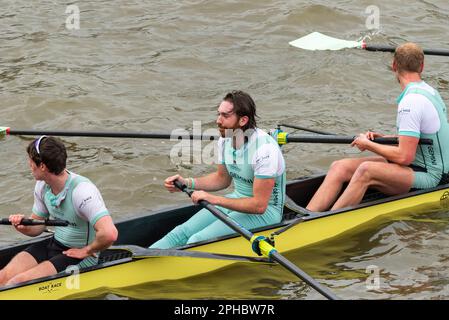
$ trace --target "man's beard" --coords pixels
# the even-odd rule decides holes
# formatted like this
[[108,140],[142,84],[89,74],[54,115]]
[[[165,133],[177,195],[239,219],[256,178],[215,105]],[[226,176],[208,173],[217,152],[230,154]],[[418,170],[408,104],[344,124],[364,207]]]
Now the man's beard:
[[236,130],[242,130],[242,129],[238,127],[236,128],[228,128],[218,127],[220,134],[222,138],[228,138],[233,137]]

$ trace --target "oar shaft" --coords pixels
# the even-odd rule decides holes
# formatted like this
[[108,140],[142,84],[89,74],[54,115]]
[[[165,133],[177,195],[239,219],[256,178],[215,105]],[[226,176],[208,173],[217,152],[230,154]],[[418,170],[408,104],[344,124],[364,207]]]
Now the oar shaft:
[[[289,134],[287,137],[287,143],[291,142],[308,143],[325,143],[344,144],[348,144],[352,143],[355,137],[353,136],[346,136],[332,135],[334,136],[326,135],[321,136],[313,135],[293,135]],[[384,138],[376,138],[372,141],[381,144],[398,144],[398,138]],[[428,139],[420,139],[419,144],[433,144],[432,140]]]
[[83,131],[69,131],[37,130],[16,130],[10,129],[7,134],[14,135],[27,135],[36,136],[40,135],[57,136],[65,136],[88,137],[120,138],[141,138],[164,139],[178,138],[189,139],[194,139],[211,140],[218,139],[218,135],[195,135],[187,133],[183,134],[175,134],[159,132],[111,132],[103,131],[105,132]]
[[[333,300],[337,300],[340,299],[326,288],[321,285],[314,279],[308,275],[287,259],[278,252],[273,248],[275,250],[271,250],[269,257],[290,271],[298,277],[304,281],[327,298]],[[249,231],[230,218],[226,215],[220,210],[205,200],[200,200],[198,203],[203,207],[208,209],[211,213],[229,227],[236,232],[240,234],[246,239],[250,241],[255,235]],[[176,180],[174,182],[175,186],[186,193],[191,196],[193,192],[188,190],[180,181]]]
[[331,300],[340,300],[337,296],[325,287],[317,283],[316,280],[300,269],[294,264],[276,251],[271,253],[271,258],[283,266],[291,272],[307,283],[320,293],[327,298]]
[[[24,218],[21,222],[20,225],[29,226],[37,225],[54,226],[68,226],[69,222],[65,220],[40,220]],[[0,225],[11,225],[11,223],[8,218],[2,218],[0,221]]]
[[[365,50],[370,51],[392,52],[395,52],[396,48],[397,47],[392,46],[380,45],[365,45],[364,48]],[[426,55],[445,56],[449,56],[449,50],[441,49],[423,49],[424,54]]]
[[[203,207],[207,209],[223,222],[236,232],[242,234],[242,236],[248,240],[251,240],[253,234],[245,229],[233,220],[229,219],[223,212],[205,200],[201,200],[197,203]],[[179,180],[174,181],[176,187],[186,193],[191,197],[193,192],[185,188]]]
[[200,200],[198,203],[205,208],[206,208],[210,211],[219,219],[236,232],[242,235],[245,239],[249,240],[253,237],[252,233],[241,226],[233,220],[229,219],[223,212],[212,205],[207,201],[205,200]]
[[317,130],[300,126],[287,124],[279,124],[279,126],[289,127],[295,129],[301,130],[303,131],[315,133],[325,135],[334,135],[336,134],[324,131]]

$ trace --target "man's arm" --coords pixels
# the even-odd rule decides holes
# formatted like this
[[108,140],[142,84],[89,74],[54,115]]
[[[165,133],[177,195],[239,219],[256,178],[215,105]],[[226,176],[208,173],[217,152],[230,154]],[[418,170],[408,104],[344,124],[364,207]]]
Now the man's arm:
[[[227,170],[225,165],[219,164],[217,167],[217,171],[202,177],[194,178],[194,189],[197,190],[212,191],[216,191],[224,189],[228,187],[231,183],[232,179]],[[164,181],[164,185],[168,191],[172,192],[176,192],[181,191],[175,187],[173,181],[178,180],[189,187],[192,187],[192,181],[188,178],[184,178],[179,175],[175,175],[168,178]]]
[[118,232],[113,222],[112,218],[108,215],[101,218],[95,223],[94,228],[96,231],[96,236],[93,242],[87,246],[86,245],[88,256],[108,248],[116,241],[118,236]]
[[65,254],[70,257],[81,259],[91,256],[98,252],[106,249],[112,245],[116,240],[118,236],[118,232],[112,220],[111,216],[107,215],[102,217],[95,223],[94,228],[96,232],[96,237],[92,243],[82,248],[73,248],[63,252]]
[[[26,217],[22,214],[21,214],[10,215],[9,220],[16,230],[27,236],[34,237],[40,235],[45,230],[46,226],[44,225],[28,226],[20,225],[21,220]],[[41,220],[45,220],[44,218],[33,213],[30,218],[32,219]]]
[[383,157],[391,162],[401,165],[406,166],[410,164],[414,161],[416,154],[416,150],[419,142],[419,138],[414,137],[410,136],[400,135],[398,139],[399,141],[399,146],[382,145],[374,142],[366,138],[366,137],[363,133],[356,138],[352,144],[356,146],[361,150],[368,150],[373,152]]
[[217,171],[205,176],[197,178],[194,178],[195,190],[214,191],[218,191],[227,188],[232,183],[232,179],[227,170],[225,165],[219,164],[217,167]]
[[75,208],[77,208],[77,214],[83,219],[90,222],[96,231],[95,238],[91,243],[82,248],[73,248],[63,252],[68,256],[80,259],[83,259],[109,247],[117,238],[118,232],[107,209],[100,193],[96,186],[89,182],[82,182],[77,185],[72,194],[73,203]]
[[395,134],[384,134],[376,132],[368,131],[365,134],[368,139],[373,140],[376,138],[381,138],[379,137],[386,138],[396,138],[399,136]]
[[200,200],[206,200],[214,205],[218,205],[231,210],[252,214],[262,214],[266,211],[275,183],[275,179],[271,178],[265,179],[255,178],[253,186],[253,197],[239,198],[229,198],[213,195],[203,191],[195,191],[192,195],[193,202],[196,203]]

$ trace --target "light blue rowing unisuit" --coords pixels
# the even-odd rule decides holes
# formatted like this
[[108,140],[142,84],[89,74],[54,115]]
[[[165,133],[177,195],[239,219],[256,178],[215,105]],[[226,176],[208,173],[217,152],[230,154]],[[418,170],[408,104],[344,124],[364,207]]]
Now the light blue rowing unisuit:
[[415,172],[413,187],[420,189],[431,188],[437,186],[440,182],[443,175],[449,173],[449,126],[446,106],[437,90],[436,90],[423,81],[417,82],[409,83],[397,99],[398,105],[397,130],[399,135],[410,136],[418,138],[432,139],[433,145],[418,145],[415,158],[412,165],[423,168],[425,172]]
[[[265,213],[261,215],[241,213],[218,206],[217,207],[247,230],[281,222],[285,198],[286,178],[285,162],[279,146],[272,137],[260,129],[255,129],[247,141],[240,149],[234,149],[230,138],[220,138],[218,142],[218,164],[226,166],[227,171],[232,178],[234,186],[234,192],[225,196],[231,198],[253,197],[253,189],[254,179],[275,179],[275,184]],[[206,209],[202,209],[189,220],[175,228],[160,240],[153,244],[150,248],[171,248],[234,233],[230,228],[216,218]]]
[[[100,193],[94,184],[86,178],[68,171],[69,175],[64,188],[57,196],[53,194],[49,185],[42,181],[38,181],[35,188],[34,197],[33,213],[45,219],[49,218],[66,220],[69,221],[69,226],[63,227],[55,227],[55,231],[54,238],[64,246],[72,248],[81,248],[91,243],[95,238],[96,233],[94,227],[95,224],[100,218],[109,214]],[[86,267],[96,264],[98,259],[93,257],[87,257],[79,263],[79,267]]]
[[271,219],[278,222],[282,212],[284,203],[286,182],[285,175],[285,162],[281,151],[275,140],[269,135],[257,128],[248,140],[250,141],[241,148],[237,150],[233,148],[231,139],[221,139],[218,150],[219,154],[218,163],[225,165],[229,175],[233,178],[234,188],[234,192],[229,196],[239,198],[253,196],[253,188],[254,178],[265,179],[275,178],[275,185],[268,204],[268,208],[264,215],[269,212]]

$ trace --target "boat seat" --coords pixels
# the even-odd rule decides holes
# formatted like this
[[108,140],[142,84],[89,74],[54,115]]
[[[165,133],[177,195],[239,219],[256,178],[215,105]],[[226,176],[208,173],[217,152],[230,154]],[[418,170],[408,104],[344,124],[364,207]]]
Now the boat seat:
[[285,200],[284,207],[290,210],[284,210],[283,217],[282,221],[283,220],[290,220],[296,218],[300,216],[306,216],[310,214],[310,211],[300,206],[292,199],[287,195],[285,195]]
[[361,202],[362,203],[364,203],[381,199],[388,197],[389,196],[379,191],[371,189],[368,189],[368,190],[365,194]]

